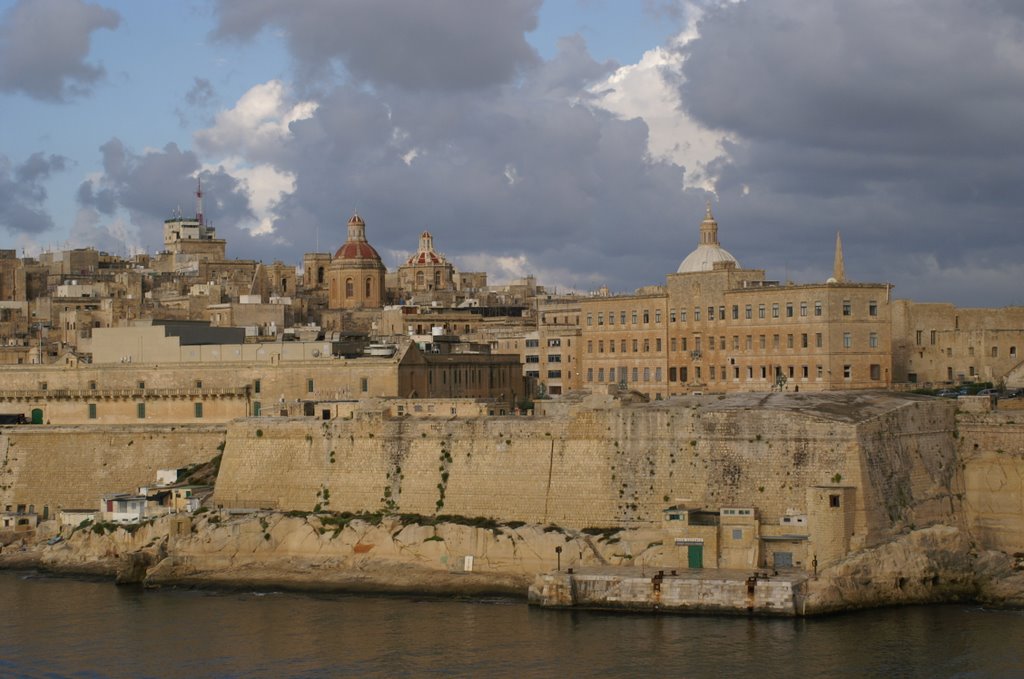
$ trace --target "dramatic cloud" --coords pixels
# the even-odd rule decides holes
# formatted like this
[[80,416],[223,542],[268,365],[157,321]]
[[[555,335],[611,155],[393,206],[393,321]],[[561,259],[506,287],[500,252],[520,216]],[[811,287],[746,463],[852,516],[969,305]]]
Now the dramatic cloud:
[[[827,246],[836,229],[842,228],[849,269],[862,280],[896,280],[899,296],[960,301],[987,299],[992,304],[1024,303],[1018,287],[996,286],[980,270],[1008,271],[1024,252],[1024,239],[1018,226],[1024,208],[1019,187],[1024,179],[1024,138],[1019,129],[1024,113],[1024,23],[1019,9],[941,0],[893,3],[824,0],[810,4],[795,1],[723,3],[709,7],[698,24],[699,38],[685,44],[681,100],[687,112],[703,125],[729,132],[728,155],[714,166],[724,219],[722,236],[737,255],[756,251],[762,265],[781,271],[787,264],[806,265],[809,246],[819,250],[819,277],[826,275],[831,257]],[[935,284],[936,277],[959,281],[957,291]],[[978,251],[986,244],[998,250],[990,260]]]
[[34,98],[49,101],[64,101],[72,97],[88,93],[93,85],[104,75],[103,67],[85,62],[89,51],[91,34],[100,28],[116,29],[120,20],[118,12],[76,0],[20,0],[0,18],[0,91],[22,92]]
[[79,235],[83,238],[105,228],[96,215],[115,216],[121,208],[127,212],[128,224],[112,220],[117,236],[131,246],[152,249],[162,246],[162,222],[180,210],[183,215],[190,216],[195,212],[193,203],[197,176],[201,176],[204,193],[204,212],[218,229],[218,236],[225,237],[241,248],[249,247],[248,231],[240,226],[255,220],[246,190],[241,181],[223,168],[202,171],[198,157],[192,151],[183,151],[172,143],[159,150],[149,150],[141,154],[134,153],[115,137],[100,147],[103,159],[103,174],[82,182],[77,193],[79,204],[86,212],[78,217]]
[[687,179],[690,184],[713,191],[716,178],[711,173],[713,162],[725,155],[725,145],[730,139],[726,133],[710,129],[683,112],[678,85],[686,80],[681,69],[685,60],[682,51],[686,44],[698,37],[696,23],[701,13],[694,10],[685,31],[674,40],[675,49],[658,47],[645,53],[639,63],[619,67],[611,76],[594,85],[590,89],[599,105],[625,119],[641,118],[650,129],[649,151],[653,157],[673,162],[685,168],[688,174]]
[[289,102],[285,85],[280,80],[273,80],[253,87],[241,97],[233,108],[218,113],[213,127],[197,132],[195,136],[197,145],[208,154],[243,154],[250,158],[275,154],[290,136],[289,125],[298,120],[309,118],[317,108],[316,102],[310,101]]
[[[481,253],[490,253],[499,278],[532,273],[558,276],[544,281],[548,285],[596,288],[602,281],[620,289],[636,287],[634,271],[672,271],[695,243],[706,193],[683,194],[683,170],[670,163],[652,161],[647,154],[647,128],[641,121],[622,120],[593,104],[587,86],[612,74],[615,65],[594,62],[581,39],[569,39],[554,59],[526,72],[520,81],[481,93],[453,92],[443,97],[396,89],[369,91],[350,84],[328,91],[308,114],[293,119],[284,138],[278,122],[296,103],[282,103],[273,86],[250,92],[209,130],[197,135],[197,142],[209,152],[220,151],[263,162],[296,180],[273,209],[275,252],[295,260],[315,248],[332,251],[344,240],[346,218],[356,209],[367,220],[369,237],[382,252],[414,248],[419,231],[430,228],[439,247],[457,260],[482,265]],[[267,120],[269,143],[258,142],[263,120]],[[270,111],[268,115],[241,115],[241,111]]]
[[52,219],[45,209],[47,194],[44,184],[51,174],[65,169],[66,158],[54,155],[47,156],[36,152],[19,165],[13,165],[5,155],[0,154],[0,225],[12,234],[39,234],[53,228],[54,224]]
[[[115,139],[103,146],[103,168],[80,184],[78,232],[159,246],[160,223],[180,203],[189,214],[196,175],[202,173],[208,214],[229,241],[228,255],[299,262],[304,251],[333,251],[345,237],[345,222],[355,209],[367,220],[369,237],[393,269],[425,228],[434,233],[436,245],[461,267],[488,270],[496,280],[532,274],[549,287],[626,291],[661,281],[696,244],[705,200],[712,198],[723,244],[746,266],[766,269],[769,278],[813,283],[830,276],[835,232],[841,229],[851,280],[893,282],[900,297],[978,305],[1024,303],[1019,282],[1023,258],[1024,165],[1024,12],[1010,2],[980,4],[949,0],[770,2],[715,0],[645,3],[657,11],[678,10],[664,25],[678,27],[678,35],[629,64],[597,61],[579,35],[562,38],[555,57],[542,60],[525,39],[537,23],[540,0],[436,0],[310,0],[299,10],[283,0],[222,0],[216,5],[214,39],[202,47],[234,54],[236,40],[276,50],[279,37],[292,56],[296,74],[248,72],[241,81],[229,58],[201,78],[180,78],[172,106],[188,104],[193,147],[132,151]],[[242,84],[250,89],[229,103],[218,97]],[[21,2],[4,17],[5,27],[30,6]],[[57,92],[66,97],[75,82],[64,78]]]
[[291,0],[219,0],[217,36],[249,39],[271,24],[283,28],[291,51],[307,74],[323,73],[336,58],[358,80],[416,90],[461,90],[479,88],[510,81],[521,68],[537,64],[538,57],[523,35],[535,28],[541,0],[494,0],[486,2],[471,0],[433,0],[429,2],[410,2],[406,0],[306,0],[299,12]]

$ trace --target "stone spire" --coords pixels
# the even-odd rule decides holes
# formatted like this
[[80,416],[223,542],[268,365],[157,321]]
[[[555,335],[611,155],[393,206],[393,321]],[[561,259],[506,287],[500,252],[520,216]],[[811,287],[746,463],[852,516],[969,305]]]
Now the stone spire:
[[832,279],[836,282],[845,282],[845,271],[843,254],[840,234],[837,230],[834,260]]
[[711,209],[711,202],[707,200],[706,207],[706,214],[700,226],[700,245],[710,245],[719,246],[718,235],[718,226]]

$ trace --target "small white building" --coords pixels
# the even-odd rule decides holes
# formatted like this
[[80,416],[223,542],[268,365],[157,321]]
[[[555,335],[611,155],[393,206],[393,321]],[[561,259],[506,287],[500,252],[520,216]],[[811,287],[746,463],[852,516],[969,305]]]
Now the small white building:
[[102,520],[117,523],[135,523],[144,520],[147,516],[147,497],[143,495],[120,493],[116,494],[105,495],[101,501],[100,511]]

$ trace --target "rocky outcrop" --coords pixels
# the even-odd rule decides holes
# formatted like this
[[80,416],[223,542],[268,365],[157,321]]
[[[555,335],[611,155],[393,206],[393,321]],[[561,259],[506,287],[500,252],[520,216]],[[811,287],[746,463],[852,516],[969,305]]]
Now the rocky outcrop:
[[878,547],[857,552],[841,560],[808,582],[807,596],[805,607],[807,613],[820,613],[886,605],[959,601],[975,599],[982,588],[976,568],[977,556],[967,538],[959,529],[946,526],[933,526],[928,528],[910,532]]
[[[659,542],[650,542],[650,531],[624,531],[612,536],[593,536],[552,527],[467,521],[424,525],[411,517],[349,517],[271,513],[232,515],[227,512],[207,512],[194,518],[166,517],[128,530],[99,525],[65,531],[60,542],[43,540],[25,550],[13,545],[0,553],[0,568],[36,567],[56,572],[116,576],[118,582],[168,585],[421,593],[468,596],[500,595],[523,597],[538,574],[552,572],[557,562],[564,568],[617,570],[616,565],[656,568],[665,556]],[[944,526],[935,526],[907,533],[881,546],[851,554],[795,589],[794,613],[807,615],[886,605],[974,600],[991,605],[1024,606],[1024,561],[1000,552],[978,552],[962,530]],[[624,577],[639,568],[621,568]],[[742,579],[750,574],[737,572],[730,576]]]
[[554,568],[557,559],[556,546],[564,548],[564,563],[600,564],[606,557],[595,552],[595,541],[585,535],[570,536],[559,529],[522,525],[499,525],[487,522],[482,526],[448,523],[422,525],[395,517],[342,519],[333,515],[294,515],[267,512],[234,516],[226,512],[209,512],[196,517],[181,535],[174,518],[165,517],[132,529],[97,526],[65,531],[64,540],[52,545],[43,540],[26,551],[8,549],[0,554],[0,567],[17,568],[37,567],[56,572],[116,575],[119,582],[140,582],[152,586],[176,584],[360,591],[397,591],[465,595],[495,594],[524,596],[533,574]]

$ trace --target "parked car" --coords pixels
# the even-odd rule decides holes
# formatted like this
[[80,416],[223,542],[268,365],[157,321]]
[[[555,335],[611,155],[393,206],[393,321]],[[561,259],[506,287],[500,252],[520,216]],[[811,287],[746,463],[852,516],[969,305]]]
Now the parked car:
[[982,396],[1000,396],[1000,390],[993,388],[987,388],[981,390],[977,392],[977,395]]
[[945,389],[947,390],[941,390],[934,395],[938,397],[951,398],[956,398],[961,395],[959,391]]

